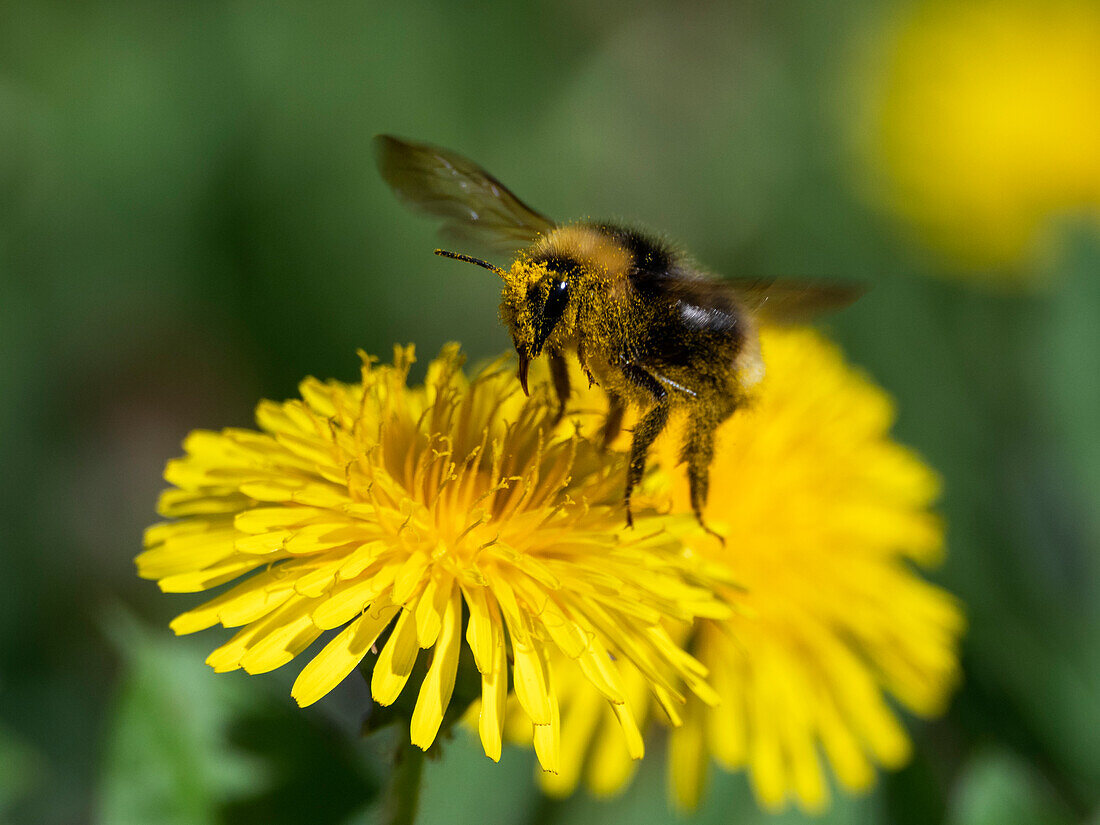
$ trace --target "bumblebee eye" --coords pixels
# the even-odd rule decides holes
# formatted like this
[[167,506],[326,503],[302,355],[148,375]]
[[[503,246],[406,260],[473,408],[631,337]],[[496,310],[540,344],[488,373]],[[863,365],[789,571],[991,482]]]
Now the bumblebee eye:
[[565,280],[556,280],[551,282],[550,290],[539,319],[539,323],[533,350],[533,355],[537,356],[541,351],[543,345],[559,321],[567,305],[569,296],[569,282]]

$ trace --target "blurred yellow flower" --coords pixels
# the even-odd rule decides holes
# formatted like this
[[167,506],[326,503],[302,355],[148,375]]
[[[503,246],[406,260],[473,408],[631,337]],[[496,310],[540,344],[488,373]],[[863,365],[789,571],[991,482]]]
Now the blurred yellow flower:
[[602,453],[580,434],[553,435],[554,404],[543,387],[527,400],[499,361],[468,380],[457,347],[451,345],[431,364],[423,387],[406,386],[413,350],[397,348],[393,366],[375,366],[364,356],[361,384],[304,380],[300,400],[260,403],[255,416],[262,431],[193,432],[185,441],[186,456],[168,463],[159,512],[172,520],[149,528],[137,570],[167,592],[200,592],[251,573],[244,581],[171,622],[176,633],[192,633],[218,624],[243,628],[206,660],[217,671],[267,672],[292,661],[326,631],[340,630],[305,666],[293,687],[293,697],[303,706],[320,700],[366,658],[375,702],[390,706],[404,689],[422,648],[433,650],[410,719],[411,742],[425,750],[434,742],[451,700],[459,664],[463,627],[481,681],[480,734],[486,754],[499,759],[510,661],[515,695],[534,728],[533,743],[545,770],[560,770],[558,683],[551,658],[568,659],[615,713],[633,757],[643,752],[641,735],[624,701],[619,663],[641,670],[656,701],[671,708],[683,702],[682,683],[712,702],[703,667],[679,648],[661,624],[729,613],[709,590],[691,583],[695,564],[683,556],[679,540],[669,528],[691,520],[639,511],[636,530],[623,533],[623,456]]
[[[895,411],[885,393],[845,362],[837,349],[811,330],[765,330],[762,341],[767,373],[752,407],[733,416],[720,430],[706,519],[727,538],[725,546],[700,532],[685,541],[706,558],[726,565],[738,588],[738,610],[725,620],[701,619],[688,639],[688,649],[708,667],[720,702],[714,708],[690,699],[670,737],[669,765],[672,797],[681,808],[694,807],[703,792],[710,757],[729,770],[746,768],[762,806],[778,810],[792,798],[805,810],[820,811],[829,801],[822,755],[846,790],[861,791],[873,784],[876,764],[891,768],[905,763],[911,746],[888,697],[920,716],[939,715],[960,675],[956,647],[965,622],[953,597],[915,575],[911,563],[930,564],[942,556],[943,526],[928,509],[938,493],[938,479],[918,457],[888,437]],[[623,787],[634,771],[622,746],[605,735],[610,721],[596,696],[577,681],[562,703],[564,772],[541,779],[549,793],[569,794],[583,774],[594,793],[609,794]],[[659,465],[671,475],[675,511],[690,512],[687,484],[679,464],[674,434],[658,442]],[[628,665],[624,670],[627,699],[638,719],[646,716],[645,676]],[[525,730],[523,720],[510,718],[510,732]]]
[[1100,5],[1092,0],[979,0],[975,2],[926,1],[917,3],[889,35],[881,53],[884,62],[869,72],[873,103],[869,123],[859,123],[861,140],[878,170],[877,196],[966,272],[976,277],[1026,277],[1023,265],[1041,246],[1052,217],[1079,212],[1100,218]]

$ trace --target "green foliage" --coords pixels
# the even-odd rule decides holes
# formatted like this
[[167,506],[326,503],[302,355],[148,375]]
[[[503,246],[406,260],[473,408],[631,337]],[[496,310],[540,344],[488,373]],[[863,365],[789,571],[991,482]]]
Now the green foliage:
[[370,802],[376,788],[360,752],[331,728],[315,719],[308,719],[261,692],[255,692],[242,675],[219,676],[204,665],[202,646],[145,628],[124,613],[112,621],[111,637],[126,661],[111,723],[96,808],[97,821],[114,825],[153,823],[180,825],[220,822],[244,825],[282,821],[341,822],[353,811]]
[[1074,820],[1064,806],[1060,804],[1040,777],[1031,770],[1026,763],[1004,752],[977,753],[960,778],[951,809],[946,820],[947,825],[1067,825]]
[[137,823],[160,822],[170,825],[194,825],[213,821],[218,807],[227,800],[268,782],[262,765],[231,745],[228,734],[233,705],[245,706],[248,696],[239,679],[212,679],[201,665],[202,653],[194,643],[169,644],[170,638],[162,634],[160,640],[129,617],[117,619],[111,635],[127,661],[106,750],[98,820],[105,823]]

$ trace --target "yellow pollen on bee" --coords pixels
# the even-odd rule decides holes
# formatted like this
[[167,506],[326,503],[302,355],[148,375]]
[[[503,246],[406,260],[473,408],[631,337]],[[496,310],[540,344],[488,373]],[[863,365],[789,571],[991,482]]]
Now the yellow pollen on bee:
[[510,269],[504,277],[506,287],[525,295],[527,290],[542,281],[548,275],[548,268],[545,263],[533,263],[524,259],[520,259],[515,261]]
[[557,228],[546,235],[534,248],[537,253],[571,258],[581,263],[592,271],[613,277],[625,274],[630,268],[633,258],[631,254],[606,233],[596,228],[582,224],[573,224]]

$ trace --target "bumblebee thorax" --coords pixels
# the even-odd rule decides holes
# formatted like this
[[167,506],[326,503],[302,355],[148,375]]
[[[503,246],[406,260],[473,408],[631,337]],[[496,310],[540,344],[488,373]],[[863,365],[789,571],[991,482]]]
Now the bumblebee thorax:
[[554,228],[539,239],[525,255],[530,261],[546,263],[550,269],[559,271],[580,270],[579,274],[606,278],[612,282],[627,275],[633,262],[633,256],[620,242],[601,227],[579,223]]

